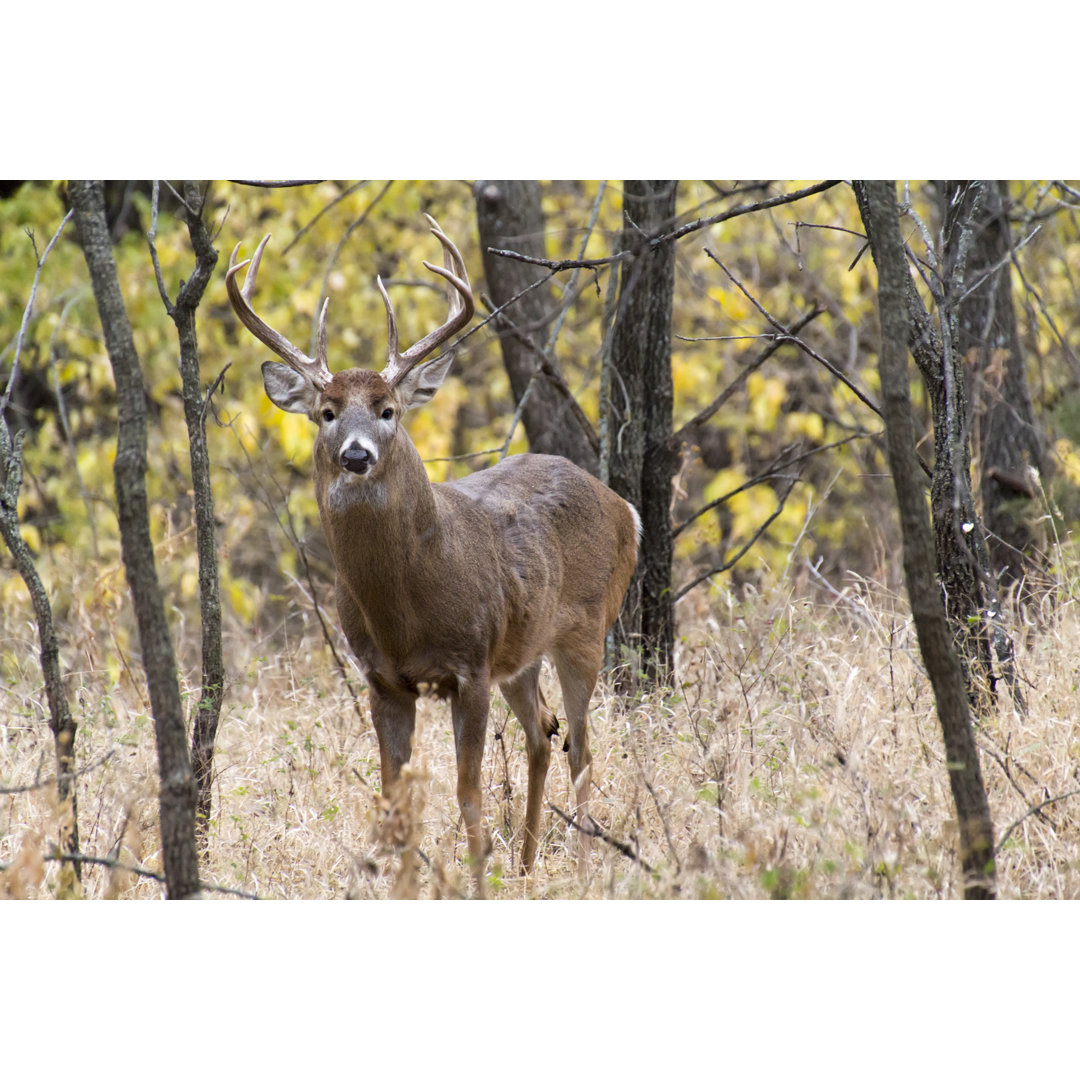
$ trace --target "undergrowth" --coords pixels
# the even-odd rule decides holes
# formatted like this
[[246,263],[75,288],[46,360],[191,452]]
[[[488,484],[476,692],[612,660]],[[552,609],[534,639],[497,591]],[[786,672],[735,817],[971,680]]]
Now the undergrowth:
[[[718,594],[683,618],[675,689],[626,698],[602,684],[594,697],[590,723],[594,788],[590,807],[597,827],[586,879],[577,875],[574,829],[548,808],[536,868],[528,879],[519,875],[526,769],[523,733],[498,694],[493,693],[484,768],[484,813],[492,837],[486,889],[489,898],[946,898],[961,896],[954,818],[937,718],[905,603],[874,582],[853,579],[825,599],[780,592],[733,600]],[[421,699],[414,754],[401,798],[392,806],[381,798],[377,746],[361,690],[361,718],[322,640],[315,634],[258,636],[235,622],[228,631],[229,680],[215,759],[214,802],[203,879],[214,886],[270,898],[458,897],[469,893],[465,837],[455,798],[454,751],[447,705]],[[1011,898],[1080,896],[1080,835],[1075,825],[1080,785],[1080,745],[1074,720],[1080,650],[1076,604],[1067,596],[1012,617],[1024,710],[1002,686],[995,705],[978,723],[977,738],[998,841],[998,894]],[[158,898],[163,885],[132,868],[161,872],[153,727],[137,656],[116,654],[117,641],[86,626],[66,638],[67,688],[77,719],[79,825],[83,851],[105,863],[83,865],[82,890],[87,897]],[[61,875],[53,854],[58,814],[50,776],[56,771],[29,609],[5,612],[1,625],[0,789],[0,894],[40,898],[56,895]],[[568,812],[572,791],[559,734],[544,803]],[[558,682],[545,671],[544,695],[558,707]]]

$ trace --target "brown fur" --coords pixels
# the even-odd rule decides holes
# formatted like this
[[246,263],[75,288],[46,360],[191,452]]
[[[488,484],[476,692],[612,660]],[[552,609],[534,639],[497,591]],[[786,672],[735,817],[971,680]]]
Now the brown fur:
[[[433,485],[400,419],[407,410],[430,399],[446,376],[452,352],[420,365],[421,360],[468,322],[474,304],[461,254],[429,217],[444,250],[444,269],[424,264],[450,284],[451,306],[447,323],[404,352],[398,350],[396,324],[386,291],[389,363],[382,374],[356,369],[331,375],[327,366],[324,305],[314,359],[307,356],[261,321],[249,303],[266,237],[254,255],[241,289],[236,248],[225,279],[230,301],[244,325],[287,363],[263,363],[264,387],[273,402],[286,411],[305,413],[319,428],[314,449],[314,481],[320,513],[337,571],[337,604],[343,628],[369,682],[372,719],[379,743],[384,794],[390,794],[411,754],[417,696],[425,686],[450,700],[458,765],[457,789],[477,888],[481,892],[487,843],[482,826],[480,776],[491,684],[497,684],[525,730],[529,773],[522,866],[528,872],[535,858],[544,788],[556,720],[539,692],[542,657],[555,661],[568,721],[567,747],[579,821],[586,819],[591,774],[586,714],[603,658],[604,636],[616,617],[634,571],[640,520],[631,506],[579,467],[560,457],[520,455],[462,479]],[[581,865],[588,846],[581,839]]]
[[[388,403],[403,412],[405,406],[376,373],[356,370],[339,373],[311,405],[314,420],[328,407],[337,414],[333,427],[323,426],[315,446],[315,491],[337,570],[337,601],[343,628],[370,683],[373,720],[380,743],[384,788],[392,788],[410,754],[417,694],[425,684],[451,700],[459,764],[459,794],[474,863],[481,863],[486,845],[479,822],[479,768],[484,746],[490,684],[498,684],[526,730],[530,775],[523,868],[531,869],[539,836],[540,808],[555,720],[539,693],[540,660],[552,657],[562,682],[569,727],[568,742],[579,815],[587,813],[589,778],[586,709],[602,663],[604,636],[617,615],[636,562],[637,519],[627,503],[590,475],[563,458],[524,454],[458,480],[432,485],[404,427],[379,420]],[[337,463],[344,443],[360,438],[377,453],[376,463],[364,477],[348,477]]]

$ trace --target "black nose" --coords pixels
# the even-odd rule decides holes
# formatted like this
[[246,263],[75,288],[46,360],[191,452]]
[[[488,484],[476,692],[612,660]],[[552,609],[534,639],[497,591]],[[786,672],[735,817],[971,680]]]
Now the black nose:
[[341,464],[344,469],[357,474],[364,474],[372,464],[372,459],[368,450],[355,445],[350,445],[343,449],[340,456]]

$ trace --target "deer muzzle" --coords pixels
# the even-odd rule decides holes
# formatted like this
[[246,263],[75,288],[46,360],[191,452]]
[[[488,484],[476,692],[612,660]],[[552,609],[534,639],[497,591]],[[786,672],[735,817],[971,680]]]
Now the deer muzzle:
[[351,443],[342,448],[340,455],[340,463],[342,468],[357,475],[363,475],[375,464],[376,455],[364,447],[356,443]]

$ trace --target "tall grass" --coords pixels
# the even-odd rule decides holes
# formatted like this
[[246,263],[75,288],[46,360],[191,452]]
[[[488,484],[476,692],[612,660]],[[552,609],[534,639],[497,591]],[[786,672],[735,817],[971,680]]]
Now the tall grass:
[[[523,734],[499,695],[493,694],[484,775],[484,812],[493,838],[487,894],[493,898],[955,898],[961,894],[953,812],[935,708],[904,602],[873,582],[853,579],[831,595],[785,592],[684,602],[676,692],[620,699],[602,685],[594,698],[589,732],[594,756],[592,813],[604,836],[594,840],[587,880],[577,876],[573,829],[549,810],[536,866],[529,879],[518,874],[526,777]],[[228,631],[229,682],[217,748],[213,815],[204,881],[272,898],[454,897],[468,893],[465,834],[455,800],[455,765],[448,706],[421,699],[413,760],[401,800],[392,806],[380,798],[377,744],[362,700],[363,722],[320,637],[312,633],[261,638],[235,621]],[[998,841],[999,892],[1003,898],[1080,896],[1080,838],[1075,824],[1080,797],[1080,746],[1075,719],[1080,630],[1075,603],[1069,597],[1013,621],[1026,712],[1004,691],[977,731]],[[124,867],[160,868],[153,727],[137,660],[87,619],[67,635],[68,690],[78,719],[79,813],[84,852],[119,865],[83,867],[83,890],[88,897],[157,898],[163,886]],[[0,894],[49,898],[57,888],[58,865],[49,859],[57,827],[55,799],[47,780],[54,761],[29,610],[11,609],[0,616],[0,788],[30,788],[0,797]],[[559,732],[545,801],[565,811],[572,795]],[[559,702],[558,680],[545,673],[545,696]]]

